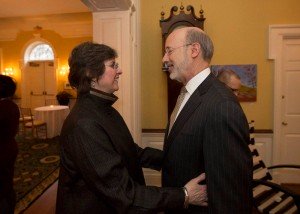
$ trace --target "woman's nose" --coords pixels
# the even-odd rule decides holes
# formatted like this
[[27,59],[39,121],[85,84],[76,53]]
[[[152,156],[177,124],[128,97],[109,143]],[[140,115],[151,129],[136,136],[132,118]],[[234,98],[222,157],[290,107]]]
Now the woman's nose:
[[121,75],[123,73],[121,68],[118,68],[117,70],[117,74]]

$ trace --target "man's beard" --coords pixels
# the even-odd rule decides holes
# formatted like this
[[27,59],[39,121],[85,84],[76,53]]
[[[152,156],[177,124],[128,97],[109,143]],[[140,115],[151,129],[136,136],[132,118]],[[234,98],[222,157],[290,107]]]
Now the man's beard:
[[173,62],[173,70],[170,74],[170,79],[175,80],[179,82],[182,82],[182,74],[186,69],[188,65],[188,61],[186,53],[183,60],[179,65],[175,65]]

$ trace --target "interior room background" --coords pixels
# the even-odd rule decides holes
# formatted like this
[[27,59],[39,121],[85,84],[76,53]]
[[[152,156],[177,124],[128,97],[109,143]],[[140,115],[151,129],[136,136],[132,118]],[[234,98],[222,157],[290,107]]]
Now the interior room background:
[[[150,1],[140,0],[140,20],[141,86],[141,125],[143,129],[164,129],[167,122],[167,75],[161,70],[162,44],[161,30],[159,24],[161,10],[165,12],[164,16],[168,18],[171,6],[180,6],[182,1],[183,6],[193,5],[197,16],[202,6],[206,20],[203,27],[213,40],[215,47],[215,53],[211,64],[257,64],[257,101],[241,103],[248,119],[256,121],[255,128],[271,130],[273,125],[273,61],[267,59],[268,47],[268,26],[274,24],[300,24],[300,0],[267,0],[263,1],[255,0],[251,1],[193,0],[184,1],[176,0],[154,0]],[[39,32],[42,38],[48,41],[52,44],[58,59],[58,69],[67,65],[68,56],[73,47],[84,41],[92,40],[92,13],[80,13],[76,14],[55,15],[39,17],[0,18],[0,34],[1,72],[4,68],[11,67],[14,71],[14,77],[20,85],[21,77],[19,62],[22,57],[23,49],[28,42],[33,39],[37,30],[33,28],[37,26],[43,27]],[[58,79],[58,91],[63,90],[63,85],[66,80],[67,75],[60,75]],[[17,97],[21,96],[20,87],[17,88]]]

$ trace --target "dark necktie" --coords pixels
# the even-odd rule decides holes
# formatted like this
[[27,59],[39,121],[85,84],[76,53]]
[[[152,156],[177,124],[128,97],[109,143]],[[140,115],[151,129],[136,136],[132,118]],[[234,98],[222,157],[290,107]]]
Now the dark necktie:
[[185,87],[183,86],[180,91],[180,93],[177,99],[177,101],[172,113],[170,117],[169,134],[171,129],[174,124],[176,117],[176,116],[183,101],[186,93],[187,91]]

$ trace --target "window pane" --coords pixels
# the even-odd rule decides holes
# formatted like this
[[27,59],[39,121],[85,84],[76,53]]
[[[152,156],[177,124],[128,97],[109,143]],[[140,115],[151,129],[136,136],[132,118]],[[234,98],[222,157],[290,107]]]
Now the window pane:
[[40,44],[33,48],[29,56],[29,60],[31,61],[36,60],[52,60],[54,59],[54,55],[52,49],[49,45],[45,44]]

